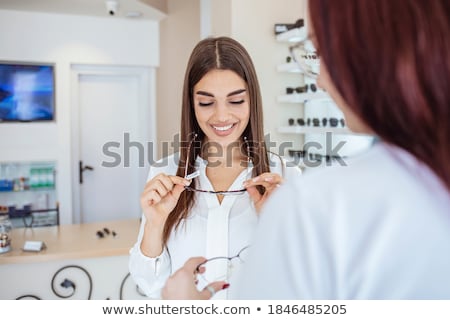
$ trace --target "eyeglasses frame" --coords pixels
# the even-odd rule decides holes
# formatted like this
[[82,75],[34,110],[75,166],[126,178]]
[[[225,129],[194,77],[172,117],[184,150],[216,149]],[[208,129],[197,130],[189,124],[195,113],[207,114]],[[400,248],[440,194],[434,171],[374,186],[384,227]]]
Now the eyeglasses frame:
[[236,255],[230,257],[220,256],[214,257],[206,260],[198,265],[197,266],[194,273],[195,275],[200,274],[200,268],[209,262],[222,259],[222,260],[226,260],[230,263],[233,259],[238,258],[242,261],[243,261],[240,257],[240,256],[242,253],[243,252],[250,247],[250,245],[246,245],[248,246],[244,246]]
[[[184,186],[185,190],[194,192],[198,192],[219,195],[240,195],[247,191],[245,188],[244,188],[237,190],[215,191],[213,190],[204,190],[195,188],[188,186]],[[184,177],[188,177],[189,157],[191,151],[191,147],[198,135],[195,132],[188,146],[185,165],[185,173]],[[243,137],[245,145],[246,143],[247,155],[247,162],[249,165],[251,160],[250,155],[250,149],[249,144],[246,137]]]

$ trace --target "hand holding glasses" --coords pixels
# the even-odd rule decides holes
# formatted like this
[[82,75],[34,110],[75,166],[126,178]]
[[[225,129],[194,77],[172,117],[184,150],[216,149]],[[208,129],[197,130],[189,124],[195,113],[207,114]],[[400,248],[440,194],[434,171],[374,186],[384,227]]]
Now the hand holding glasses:
[[[244,187],[246,187],[250,197],[251,198],[258,214],[260,212],[263,205],[270,196],[274,190],[276,190],[283,182],[283,177],[276,173],[266,172],[254,178],[248,180],[244,182]],[[256,188],[257,185],[264,187],[265,191],[262,196]]]
[[245,246],[235,255],[228,257],[223,256],[210,258],[203,262],[197,265],[195,270],[195,274],[198,280],[202,280],[204,284],[209,284],[213,282],[222,281],[228,281],[232,276],[241,266],[246,260],[249,252],[249,246]]
[[[184,300],[188,299],[195,300],[206,300],[211,299],[214,294],[219,291],[228,288],[229,284],[225,282],[217,282],[209,283],[199,292],[196,287],[198,271],[196,271],[197,267],[200,263],[205,261],[205,259],[201,257],[194,257],[187,260],[183,267],[177,270],[174,274],[170,276],[161,292],[162,297],[163,299],[180,300]],[[200,267],[200,273],[204,272],[205,268]]]
[[184,190],[184,187],[189,185],[191,181],[178,176],[170,176],[163,173],[159,173],[145,185],[144,190],[141,195],[141,207],[148,221],[152,221],[155,226],[159,225],[160,226],[164,224],[168,215],[175,207],[181,194]]

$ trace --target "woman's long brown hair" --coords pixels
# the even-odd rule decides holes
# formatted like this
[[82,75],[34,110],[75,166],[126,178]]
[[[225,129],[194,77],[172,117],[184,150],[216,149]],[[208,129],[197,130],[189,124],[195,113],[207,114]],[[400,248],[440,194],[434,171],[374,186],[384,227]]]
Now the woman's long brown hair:
[[335,86],[353,112],[357,115],[383,140],[406,150],[428,166],[442,181],[450,191],[450,20],[450,0],[434,0],[428,1],[414,0],[313,0],[308,2],[312,27],[319,53],[328,70]]
[[[241,77],[246,82],[250,103],[250,120],[242,136],[247,138],[250,154],[253,164],[253,176],[270,171],[263,129],[263,109],[260,89],[255,69],[250,56],[246,50],[239,42],[227,37],[220,37],[216,38],[208,38],[201,41],[194,48],[189,59],[185,75],[182,100],[181,129],[180,137],[181,141],[180,158],[177,172],[177,176],[184,176],[188,145],[196,133],[198,135],[192,145],[189,156],[188,167],[190,173],[195,166],[195,161],[202,149],[202,144],[205,136],[199,126],[194,113],[193,88],[202,78],[205,74],[214,69],[231,70]],[[171,231],[178,226],[183,219],[187,218],[195,200],[195,192],[184,191],[174,209],[169,215],[164,226],[163,237],[163,245],[167,244]],[[190,185],[195,188],[195,178]]]

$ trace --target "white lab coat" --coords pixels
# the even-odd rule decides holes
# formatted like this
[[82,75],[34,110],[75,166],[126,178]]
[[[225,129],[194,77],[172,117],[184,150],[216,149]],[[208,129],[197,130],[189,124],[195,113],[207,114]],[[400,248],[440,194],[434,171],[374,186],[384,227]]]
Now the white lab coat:
[[[144,214],[142,218],[141,226],[136,243],[130,251],[129,269],[132,277],[141,290],[148,296],[154,298],[160,298],[160,292],[168,277],[182,266],[190,257],[201,256],[208,258],[220,256],[232,256],[236,254],[243,248],[251,243],[251,239],[258,220],[252,201],[247,193],[237,196],[226,195],[220,205],[215,194],[196,193],[196,202],[187,219],[183,221],[177,230],[172,232],[168,241],[167,247],[160,256],[151,259],[143,254],[140,249],[145,221]],[[178,163],[178,154],[160,160],[158,164],[150,168],[148,181],[156,175],[163,172],[169,175],[176,175]],[[298,167],[289,167],[282,169],[284,165],[277,156],[271,155],[271,172],[275,172],[281,175],[283,170],[286,181],[302,174]],[[196,165],[201,175],[195,179],[197,188],[207,190],[213,190],[212,186],[205,173],[206,165],[204,160],[197,158]],[[251,177],[251,168],[244,170],[236,179],[229,190],[237,190],[242,189],[242,183]],[[231,289],[218,292],[214,298],[223,299],[227,297]],[[224,273],[224,270],[207,270],[206,273]],[[231,277],[229,281],[232,288],[236,287]],[[206,284],[199,282],[199,289]],[[228,266],[222,265],[216,268],[222,269]]]
[[262,212],[249,258],[241,272],[237,298],[244,299],[450,299],[450,194],[444,185],[428,167],[403,150],[380,142],[346,166],[332,167],[305,173],[302,178],[283,185],[268,201]]

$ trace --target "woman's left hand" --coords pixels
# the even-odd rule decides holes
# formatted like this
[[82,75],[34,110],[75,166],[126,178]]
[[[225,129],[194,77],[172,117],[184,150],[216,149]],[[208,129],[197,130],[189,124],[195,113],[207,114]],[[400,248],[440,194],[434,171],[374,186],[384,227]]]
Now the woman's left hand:
[[[275,189],[276,190],[283,182],[283,178],[279,174],[267,172],[248,180],[244,182],[243,186],[246,188],[250,196],[254,203],[257,213],[260,213],[262,207],[265,202]],[[265,190],[264,194],[260,194],[256,187],[257,185],[264,186]]]

